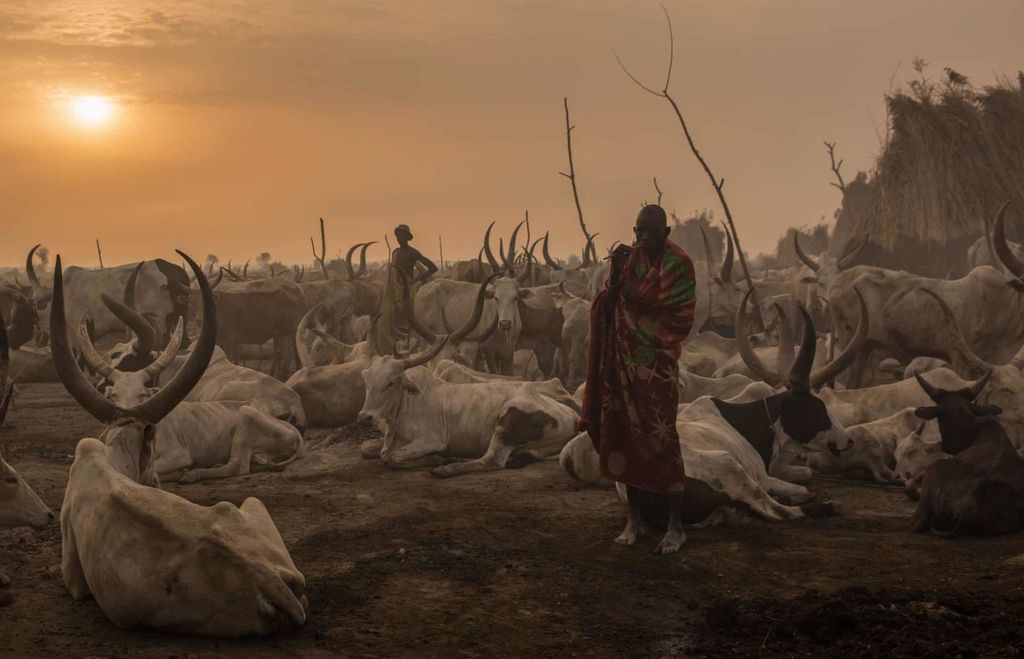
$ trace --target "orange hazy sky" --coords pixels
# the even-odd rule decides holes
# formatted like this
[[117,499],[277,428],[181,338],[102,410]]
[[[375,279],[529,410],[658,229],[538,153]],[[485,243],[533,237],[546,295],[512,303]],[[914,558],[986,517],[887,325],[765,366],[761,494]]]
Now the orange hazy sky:
[[[566,168],[562,98],[568,95],[575,125],[574,152],[584,213],[602,246],[626,238],[640,202],[656,199],[651,177],[658,176],[666,208],[683,213],[719,205],[687,147],[668,104],[634,87],[615,64],[613,48],[641,79],[659,86],[667,54],[666,29],[658,3],[629,0],[275,0],[155,3],[96,0],[34,1],[5,0],[0,7],[0,206],[3,216],[0,263],[17,264],[31,245],[41,241],[73,263],[96,265],[94,238],[101,240],[107,265],[187,251],[200,258],[211,252],[240,262],[265,250],[284,262],[310,261],[308,238],[324,216],[332,255],[355,241],[378,240],[397,223],[410,223],[422,251],[436,258],[439,232],[449,259],[476,255],[484,227],[493,219],[507,234],[528,208],[534,232],[551,229],[553,251],[563,256],[581,245],[568,181],[557,174]],[[1024,67],[1024,1],[1008,0],[665,0],[676,30],[676,60],[672,90],[716,174],[726,179],[726,190],[747,252],[771,249],[784,227],[830,218],[838,202],[822,141],[836,141],[848,177],[872,164],[884,126],[885,90],[913,78],[912,58],[926,58],[932,77],[951,66],[981,86]],[[69,118],[68,100],[85,93],[106,96],[117,106],[111,124],[87,130]]]

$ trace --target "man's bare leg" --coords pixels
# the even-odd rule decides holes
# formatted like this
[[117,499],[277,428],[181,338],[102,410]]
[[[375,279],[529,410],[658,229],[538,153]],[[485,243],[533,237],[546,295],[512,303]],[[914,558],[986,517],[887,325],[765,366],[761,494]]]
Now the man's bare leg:
[[636,542],[639,536],[643,534],[644,529],[640,507],[640,497],[635,495],[637,489],[632,486],[626,485],[627,497],[628,517],[626,526],[622,533],[615,540],[616,543],[626,546],[633,546]]
[[667,532],[655,550],[656,554],[662,555],[676,553],[687,540],[682,521],[684,496],[684,492],[675,492],[667,495],[669,504],[669,520]]

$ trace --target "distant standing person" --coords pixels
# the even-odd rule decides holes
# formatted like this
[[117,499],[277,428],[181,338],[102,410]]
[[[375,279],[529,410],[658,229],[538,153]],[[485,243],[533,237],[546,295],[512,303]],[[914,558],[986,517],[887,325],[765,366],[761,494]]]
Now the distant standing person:
[[[393,231],[399,245],[391,254],[391,264],[405,275],[410,281],[410,294],[414,293],[418,286],[436,273],[438,269],[434,263],[415,248],[410,245],[413,235],[408,225],[400,224]],[[395,328],[407,329],[403,321],[401,284],[394,270],[389,269],[387,281],[381,304],[381,316],[376,323],[378,344],[382,354],[392,354],[397,340]],[[419,274],[415,274],[418,268],[423,271]]]
[[588,432],[599,454],[601,474],[626,486],[628,502],[628,522],[616,542],[631,547],[643,532],[640,490],[668,496],[670,514],[668,529],[655,553],[665,554],[677,552],[686,539],[682,524],[685,476],[676,426],[678,399],[678,364],[683,339],[688,335],[694,319],[696,283],[693,262],[682,249],[667,239],[670,233],[665,212],[659,205],[647,205],[639,212],[634,229],[636,239],[632,247],[621,245],[612,252],[610,276],[603,291],[595,298],[591,311],[591,339],[581,429]]

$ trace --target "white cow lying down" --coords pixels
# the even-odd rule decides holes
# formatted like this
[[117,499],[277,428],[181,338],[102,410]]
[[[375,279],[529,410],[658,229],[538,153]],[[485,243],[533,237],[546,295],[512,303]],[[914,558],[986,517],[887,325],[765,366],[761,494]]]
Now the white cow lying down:
[[257,498],[247,498],[239,508],[225,501],[209,507],[196,505],[176,495],[135,482],[114,468],[102,441],[84,437],[77,446],[61,513],[62,569],[65,585],[76,601],[92,595],[111,621],[121,628],[143,625],[167,631],[220,636],[240,636],[269,633],[283,627],[305,623],[304,578],[295,566],[267,510]]

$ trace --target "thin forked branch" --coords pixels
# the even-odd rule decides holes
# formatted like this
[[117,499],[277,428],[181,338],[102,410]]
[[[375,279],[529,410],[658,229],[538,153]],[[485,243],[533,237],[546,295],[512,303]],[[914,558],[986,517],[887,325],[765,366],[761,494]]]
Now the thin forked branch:
[[596,251],[592,243],[592,236],[589,232],[585,224],[577,187],[573,158],[571,134],[575,127],[571,124],[570,119],[567,96],[563,98],[564,103],[567,145],[569,164],[569,173],[559,172],[559,173],[570,180],[575,204],[581,229],[584,235],[588,247],[584,254],[584,265],[588,265],[592,258],[594,263],[597,260]]
[[836,176],[838,183],[834,182],[829,184],[840,190],[845,198],[846,192],[846,186],[843,178],[840,169],[844,161],[842,160],[836,163],[834,150],[837,143],[825,141],[824,143],[830,159],[831,170]]
[[639,87],[650,94],[666,99],[671,106],[680,124],[690,149],[708,177],[723,209],[736,246],[736,251],[748,286],[752,291],[754,306],[762,329],[764,325],[758,293],[754,288],[748,265],[739,241],[732,213],[724,194],[725,178],[717,179],[710,167],[698,149],[677,103],[668,91],[670,82],[674,57],[674,38],[670,15],[665,7],[660,5],[666,18],[669,36],[670,53],[664,88],[660,91],[656,91],[640,82],[628,69],[614,51],[615,58],[625,74]]
[[326,247],[324,221],[320,218],[321,249],[319,254],[317,253],[313,237],[310,237],[311,249],[314,257],[319,264],[324,278],[325,280],[329,279],[328,273],[325,260],[326,252]]
[[653,181],[654,187],[657,193],[657,205],[661,205],[663,193],[658,184],[656,177],[653,177]]

